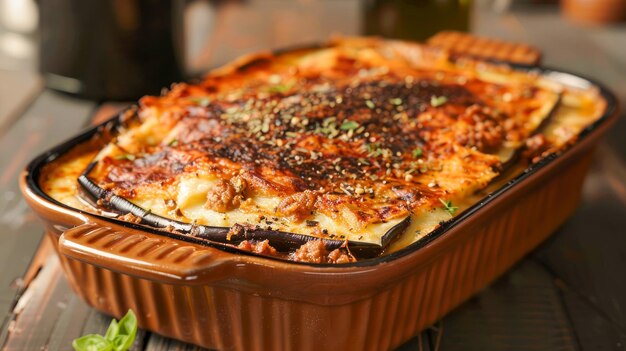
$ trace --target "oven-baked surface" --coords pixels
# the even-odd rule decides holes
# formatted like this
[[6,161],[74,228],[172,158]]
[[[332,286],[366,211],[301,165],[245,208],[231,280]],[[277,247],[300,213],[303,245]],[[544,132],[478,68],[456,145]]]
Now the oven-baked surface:
[[[451,60],[445,51],[402,42],[355,38],[338,40],[326,47],[252,56],[213,72],[197,84],[178,84],[161,97],[142,97],[135,117],[130,117],[124,129],[95,155],[95,167],[87,176],[99,186],[155,214],[183,222],[222,227],[247,227],[308,235],[315,238],[348,240],[386,246],[385,234],[408,219],[412,223],[391,246],[406,245],[423,236],[476,199],[476,194],[487,187],[506,167],[562,147],[599,114],[599,102],[594,102],[594,92],[573,92],[533,74],[462,58]],[[97,149],[57,163],[44,178],[44,189],[59,200],[74,206],[86,206],[76,201],[75,173],[84,171]],[[107,209],[106,198],[98,203]]]

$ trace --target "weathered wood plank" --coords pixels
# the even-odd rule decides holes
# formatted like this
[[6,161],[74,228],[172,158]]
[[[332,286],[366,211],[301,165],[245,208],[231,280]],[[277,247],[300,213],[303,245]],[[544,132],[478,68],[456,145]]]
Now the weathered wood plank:
[[577,338],[583,350],[603,351],[606,350],[623,350],[626,345],[626,331],[615,326],[615,324],[608,320],[606,316],[601,315],[595,307],[591,303],[575,293],[564,284],[558,284],[561,288],[564,302],[575,329]]
[[404,344],[396,349],[396,351],[436,351],[440,350],[441,338],[441,327],[439,322],[437,325],[426,330],[421,333],[417,336],[408,341]]
[[145,351],[202,351],[207,350],[196,346],[180,342],[175,340],[166,338],[156,334],[152,334],[146,346]]
[[[3,350],[9,351],[16,350],[31,350],[44,349],[52,351],[69,349],[73,340],[83,335],[94,333],[104,335],[111,321],[111,317],[98,312],[90,307],[71,291],[68,282],[64,279],[58,258],[54,255],[50,255],[39,273],[28,287],[18,302],[13,312],[14,317],[10,325],[8,338]],[[146,331],[139,330],[131,351],[143,350]]]
[[509,273],[484,290],[481,294],[472,299],[444,318],[441,323],[443,328],[441,342],[441,350],[477,350],[481,351],[498,350],[578,350],[578,345],[565,309],[560,299],[560,295],[551,275],[535,262],[526,260]]
[[26,164],[33,156],[69,137],[81,129],[95,105],[93,102],[81,101],[46,91],[28,108],[22,117],[13,124],[9,130],[0,137],[0,170],[0,236],[2,240],[0,247],[0,267],[3,267],[3,273],[0,277],[0,346],[4,343],[7,329],[12,319],[12,309],[17,297],[23,288],[23,277],[41,238],[42,226],[32,213],[19,193],[17,179]]
[[602,154],[605,148],[601,148],[597,154],[595,166],[586,182],[584,190],[584,200],[576,213],[561,229],[557,234],[536,252],[536,256],[575,291],[584,296],[619,328],[626,331],[626,281],[622,267],[626,267],[626,193],[626,180],[613,177],[609,169],[613,165],[605,165],[606,160]]
[[[85,331],[85,326],[84,322],[88,315],[92,313],[92,309],[71,291],[65,279],[60,275],[58,280],[55,284],[57,289],[62,291],[63,300],[57,301],[47,301],[52,304],[56,303],[61,309],[60,315],[54,321],[53,326],[50,330],[50,334],[44,346],[48,350],[52,351],[57,350],[66,350],[70,348],[73,340],[78,337],[87,333],[97,333],[90,330]],[[33,303],[43,303],[43,301],[33,301]],[[38,327],[35,332],[40,333],[40,329]],[[58,265],[56,269],[61,269]]]
[[0,52],[0,136],[6,131],[9,124],[15,121],[28,106],[32,100],[38,96],[42,89],[43,83],[39,75],[36,71],[35,43],[32,37],[26,36],[19,34],[8,32],[0,25],[0,36],[2,39],[11,39],[20,46],[23,51],[19,53],[9,49],[16,48],[5,40],[3,40],[3,48]]
[[13,311],[15,318],[11,322],[9,333],[10,337],[4,346],[4,350],[10,351],[17,350],[32,350],[41,349],[41,345],[46,345],[53,329],[56,321],[65,303],[64,302],[66,295],[62,288],[59,290],[59,278],[62,273],[58,266],[58,261],[55,256],[51,256],[43,268],[40,275],[33,281],[31,286],[22,296]]
[[2,131],[6,131],[9,124],[15,120],[28,105],[40,92],[42,88],[42,83],[39,75],[33,72],[0,70],[0,81],[3,81],[0,85],[0,135],[2,135]]

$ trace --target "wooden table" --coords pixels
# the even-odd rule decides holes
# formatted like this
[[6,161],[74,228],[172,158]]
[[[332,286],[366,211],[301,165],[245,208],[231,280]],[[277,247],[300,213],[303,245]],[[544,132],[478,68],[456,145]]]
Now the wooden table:
[[[621,350],[626,342],[626,223],[626,121],[622,118],[597,150],[595,161],[584,188],[584,197],[577,213],[550,239],[488,288],[399,349],[406,350]],[[7,65],[12,59],[0,58],[0,192],[0,301],[0,344],[3,350],[68,350],[73,338],[86,333],[103,333],[110,319],[87,306],[72,293],[60,270],[58,261],[42,239],[42,225],[27,207],[18,190],[17,179],[26,162],[36,154],[78,132],[96,118],[111,115],[120,105],[78,100],[43,89],[30,61]],[[479,5],[475,14],[474,32],[481,35],[531,43],[543,50],[546,64],[592,76],[605,83],[617,92],[622,104],[626,103],[626,29],[625,25],[607,28],[580,28],[560,19],[556,7],[532,8],[517,7],[503,15]],[[141,331],[132,350],[193,350],[198,348]]]

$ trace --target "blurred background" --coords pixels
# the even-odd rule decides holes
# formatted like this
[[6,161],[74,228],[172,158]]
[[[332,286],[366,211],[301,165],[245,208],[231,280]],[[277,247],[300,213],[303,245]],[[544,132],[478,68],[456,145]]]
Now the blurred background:
[[[545,0],[253,0],[0,0],[0,71],[34,72],[30,77],[20,76],[31,84],[40,84],[40,77],[47,87],[85,98],[97,100],[133,100],[146,93],[156,93],[171,82],[183,80],[249,52],[324,41],[333,35],[373,35],[412,40],[424,40],[440,30],[470,31],[495,37],[504,36],[498,32],[482,33],[481,29],[495,17],[505,22],[510,11],[550,11],[565,16],[568,21],[584,26],[614,26],[625,18],[626,0],[564,0],[560,2]],[[8,83],[1,89],[12,89]]]

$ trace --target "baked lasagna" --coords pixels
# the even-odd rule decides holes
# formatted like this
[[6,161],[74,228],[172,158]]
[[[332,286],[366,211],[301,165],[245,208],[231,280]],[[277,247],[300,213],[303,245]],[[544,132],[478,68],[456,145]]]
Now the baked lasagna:
[[515,70],[505,65],[452,56],[445,51],[411,43],[367,38],[338,39],[322,47],[252,55],[209,73],[201,82],[176,84],[160,96],[144,96],[137,105],[120,115],[106,137],[93,142],[51,164],[41,178],[42,186],[53,198],[72,207],[263,254],[316,263],[343,263],[383,254],[417,241],[480,199],[496,186],[543,156],[563,149],[583,128],[599,117],[602,108],[596,92],[564,87],[532,72]]

